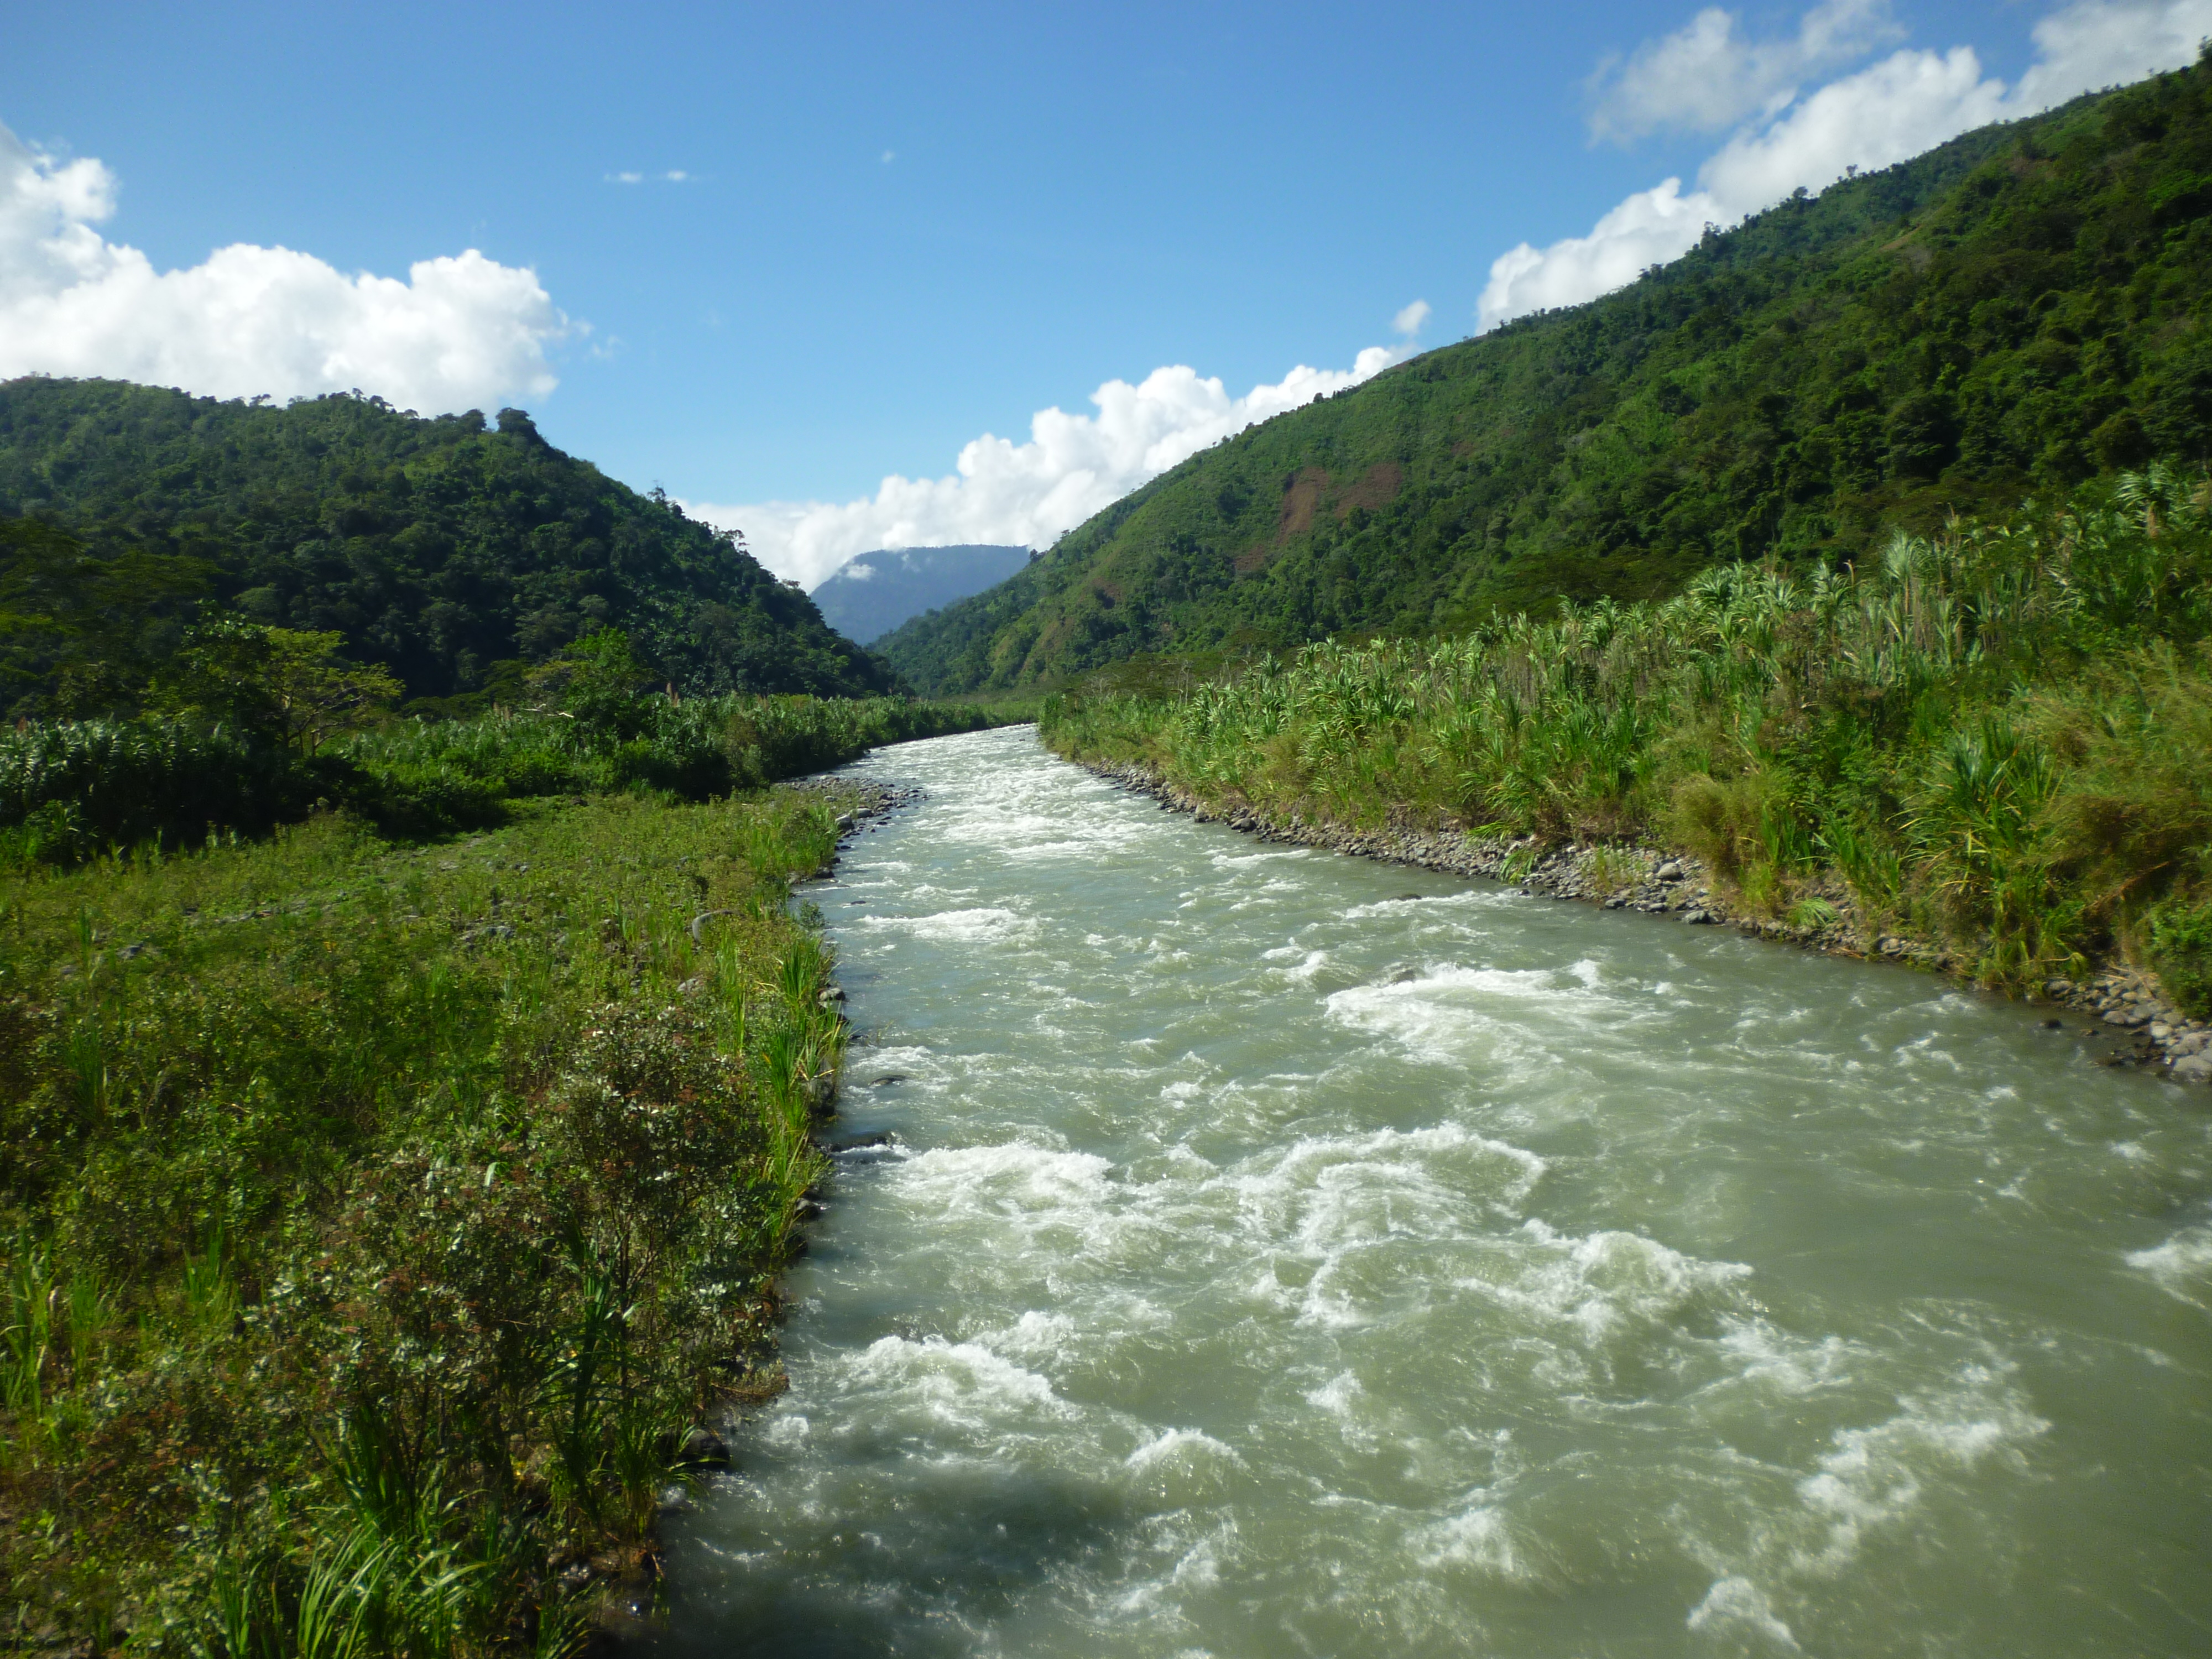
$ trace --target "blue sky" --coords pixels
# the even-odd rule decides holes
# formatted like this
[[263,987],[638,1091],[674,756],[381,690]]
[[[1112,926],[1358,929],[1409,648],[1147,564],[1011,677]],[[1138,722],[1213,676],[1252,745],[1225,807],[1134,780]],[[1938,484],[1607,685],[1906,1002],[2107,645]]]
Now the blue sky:
[[[0,119],[46,167],[94,157],[112,182],[99,236],[142,250],[155,272],[195,266],[233,242],[297,250],[338,269],[404,278],[412,263],[476,249],[502,267],[527,267],[571,328],[542,347],[556,387],[515,390],[550,439],[629,481],[701,502],[843,502],[870,495],[887,473],[934,478],[981,433],[1022,440],[1039,409],[1085,412],[1100,384],[1183,363],[1238,395],[1301,364],[1350,372],[1362,348],[1404,349],[1392,318],[1425,300],[1425,345],[1471,333],[1493,260],[1513,246],[1585,235],[1603,214],[1670,175],[1692,181],[1745,115],[1675,107],[1623,116],[1624,70],[1591,87],[1601,64],[1692,25],[1698,9],[1563,3],[1540,6],[705,7],[255,6],[11,7],[0,64]],[[1972,46],[1981,76],[2011,84],[2036,60],[2031,29],[2055,7],[1829,1],[1858,35],[1759,73],[1806,90],[1899,50]],[[1739,47],[1807,40],[1806,9],[1740,7],[1727,25]]]

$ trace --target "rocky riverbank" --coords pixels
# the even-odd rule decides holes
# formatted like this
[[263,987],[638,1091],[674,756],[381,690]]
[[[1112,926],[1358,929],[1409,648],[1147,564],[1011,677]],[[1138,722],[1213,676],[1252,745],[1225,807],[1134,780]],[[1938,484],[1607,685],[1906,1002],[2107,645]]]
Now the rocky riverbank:
[[[1715,925],[1830,954],[1890,961],[1940,973],[1962,974],[1968,965],[1939,945],[1883,932],[1863,917],[1844,884],[1830,880],[1778,918],[1751,915],[1694,857],[1663,848],[1610,844],[1546,848],[1533,838],[1480,838],[1458,831],[1401,824],[1374,831],[1291,815],[1281,818],[1245,805],[1219,810],[1139,763],[1093,762],[1070,757],[1097,775],[1203,822],[1218,822],[1262,841],[1316,848],[1432,870],[1503,881],[1532,896],[1577,900],[1674,918],[1686,925]],[[2082,982],[2055,978],[2044,984],[2041,999],[2087,1017],[2084,1034],[2114,1043],[2103,1064],[2152,1069],[2180,1083],[2212,1084],[2212,1028],[2178,1011],[2152,975],[2116,963]]]

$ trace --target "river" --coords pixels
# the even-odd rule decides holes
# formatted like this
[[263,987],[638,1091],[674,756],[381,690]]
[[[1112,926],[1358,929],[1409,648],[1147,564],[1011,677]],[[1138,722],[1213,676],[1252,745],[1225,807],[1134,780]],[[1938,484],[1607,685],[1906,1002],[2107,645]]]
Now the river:
[[1050,757],[1022,727],[884,749],[851,769],[929,791],[816,884],[857,1028],[838,1133],[896,1132],[895,1147],[842,1158],[828,1213],[791,1280],[790,1390],[738,1432],[737,1469],[670,1528],[668,1654],[1195,1656],[2200,1655],[2212,1650],[2212,1147],[2205,1095],[2097,1066],[2080,1016],[2049,1031],[2042,1014],[1898,968],[1819,957],[1709,928],[1254,841],[1159,810]]

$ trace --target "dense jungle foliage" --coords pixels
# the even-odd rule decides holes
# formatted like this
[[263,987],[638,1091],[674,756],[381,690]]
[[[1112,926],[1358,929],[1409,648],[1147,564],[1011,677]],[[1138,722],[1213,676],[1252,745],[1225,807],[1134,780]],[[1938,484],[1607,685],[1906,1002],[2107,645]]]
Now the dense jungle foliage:
[[1783,203],[1614,295],[1436,351],[1212,447],[1105,511],[999,588],[909,623],[876,644],[905,677],[931,694],[1046,684],[1145,653],[1280,648],[1340,633],[1431,635],[1518,610],[1547,614],[1559,598],[1640,599],[1676,592],[1713,562],[1774,558],[1799,571],[1866,556],[1896,527],[1926,535],[1954,513],[1995,514],[2152,459],[2201,461],[2212,438],[2212,59],[2030,120],[1976,131],[1911,161]]
[[1990,981],[2018,985],[2080,971],[2090,955],[2124,945],[2147,957],[2191,1012],[2212,1016],[2212,489],[2203,468],[2154,468],[2081,489],[2069,506],[1917,536],[1900,531],[1856,569],[1724,562],[1666,600],[1566,605],[1553,619],[1499,618],[1449,641],[1318,646],[1179,696],[1062,695],[1047,700],[1042,730],[1055,749],[1086,759],[1140,760],[1211,802],[1369,825],[1404,816],[1548,846],[1654,839],[1695,850],[1753,911],[1817,932],[1848,906],[1852,932],[1868,942],[1889,929],[1948,942]]
[[843,763],[879,744],[981,728],[993,721],[980,711],[897,698],[823,699],[803,696],[675,697],[637,690],[642,672],[624,632],[605,628],[586,636],[517,686],[532,705],[464,720],[389,719],[374,707],[379,678],[334,657],[335,636],[264,629],[224,618],[189,629],[151,694],[160,710],[137,717],[23,722],[0,733],[0,869],[28,863],[70,864],[143,846],[175,849],[266,831],[328,807],[350,810],[389,836],[422,836],[501,823],[520,799],[622,792],[694,803]]
[[844,1039],[817,935],[789,914],[789,879],[823,863],[837,839],[835,796],[778,792],[686,807],[620,796],[528,806],[504,830],[459,843],[410,850],[330,814],[262,842],[164,856],[149,851],[0,882],[0,1644],[13,1650],[165,1652],[222,1658],[575,1651],[599,1589],[626,1575],[649,1595],[653,1520],[670,1486],[714,1446],[692,1433],[733,1396],[775,1390],[775,1283],[824,1164],[808,1132],[832,1090]]
[[337,635],[349,658],[386,669],[412,697],[495,701],[501,683],[599,626],[621,627],[661,678],[684,691],[865,696],[895,689],[883,665],[828,628],[806,595],[770,576],[736,538],[691,520],[659,493],[642,496],[547,444],[523,410],[501,410],[495,431],[477,411],[427,420],[359,395],[326,397],[277,408],[115,382],[28,378],[0,385],[0,708],[12,715],[82,715],[125,710],[196,617],[219,608],[270,627]]

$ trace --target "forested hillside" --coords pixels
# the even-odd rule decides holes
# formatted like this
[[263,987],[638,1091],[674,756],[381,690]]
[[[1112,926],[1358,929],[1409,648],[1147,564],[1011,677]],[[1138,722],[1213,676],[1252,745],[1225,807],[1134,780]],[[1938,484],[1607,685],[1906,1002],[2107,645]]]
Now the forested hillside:
[[1892,526],[1920,532],[2152,459],[2201,462],[2212,422],[2212,59],[2195,66],[2026,122],[1978,131],[1908,163],[1784,203],[1609,297],[1433,352],[1212,447],[1097,516],[1001,586],[899,629],[877,646],[918,687],[942,692],[1037,684],[1146,653],[1268,647],[1364,630],[1413,635],[1462,628],[1498,611],[1547,611],[1559,597],[1642,599],[1672,592],[1714,560],[1836,565],[1857,556]]
[[414,697],[443,697],[479,690],[503,663],[542,661],[597,624],[622,627],[652,667],[687,690],[869,695],[891,684],[881,665],[828,628],[806,595],[774,579],[732,538],[690,519],[657,493],[645,497],[547,444],[522,410],[501,410],[494,431],[478,412],[428,420],[360,396],[333,396],[276,408],[110,381],[27,378],[0,385],[0,531],[16,523],[0,547],[0,705],[13,713],[100,712],[51,708],[61,670],[89,660],[118,670],[167,653],[191,616],[214,603],[267,624],[342,635],[349,656],[388,667]]

